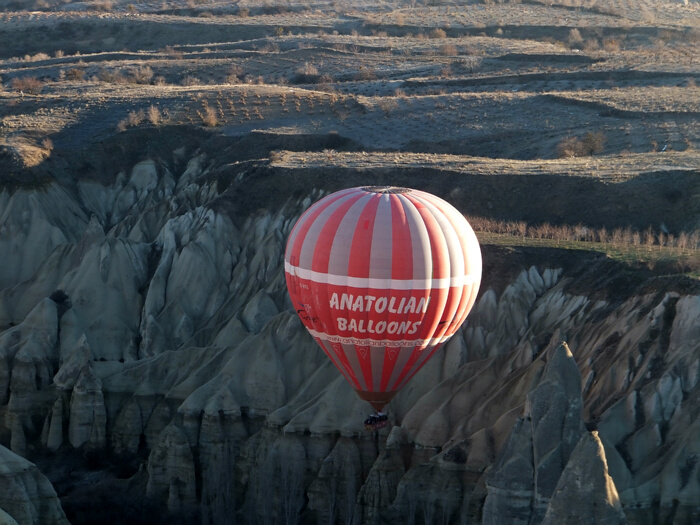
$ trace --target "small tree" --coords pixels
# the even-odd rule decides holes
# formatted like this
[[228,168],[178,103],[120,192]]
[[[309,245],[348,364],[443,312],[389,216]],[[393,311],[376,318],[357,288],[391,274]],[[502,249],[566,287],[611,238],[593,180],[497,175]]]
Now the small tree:
[[583,39],[580,32],[577,28],[574,28],[569,31],[568,39],[567,40],[572,48],[580,48],[581,44],[583,43]]
[[84,70],[77,68],[72,68],[66,71],[66,78],[69,80],[78,81],[82,81],[84,78],[85,74]]
[[601,132],[597,132],[593,133],[589,132],[584,136],[583,142],[587,155],[591,155],[599,153],[603,151],[606,140],[605,135]]

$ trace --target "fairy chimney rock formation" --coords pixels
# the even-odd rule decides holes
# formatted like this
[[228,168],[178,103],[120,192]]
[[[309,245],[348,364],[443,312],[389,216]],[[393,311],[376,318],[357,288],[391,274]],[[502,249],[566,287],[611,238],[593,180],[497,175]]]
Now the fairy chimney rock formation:
[[488,494],[484,504],[483,525],[494,525],[506,522],[516,524],[539,523],[543,518],[560,477],[584,431],[582,414],[581,379],[580,372],[566,343],[561,343],[550,355],[540,382],[527,396],[523,418],[518,419],[487,480]]
[[593,523],[601,525],[621,525],[627,523],[614,482],[608,473],[605,452],[597,432],[587,432],[582,436],[572,454],[566,467],[559,480],[552,496],[542,525],[552,525],[566,523]]

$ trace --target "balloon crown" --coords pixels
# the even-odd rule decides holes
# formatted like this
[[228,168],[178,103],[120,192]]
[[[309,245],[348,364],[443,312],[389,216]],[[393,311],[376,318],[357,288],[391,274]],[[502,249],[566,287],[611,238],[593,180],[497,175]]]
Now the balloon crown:
[[366,186],[361,188],[364,192],[365,191],[373,193],[386,194],[402,194],[409,193],[414,190],[407,188],[391,186]]

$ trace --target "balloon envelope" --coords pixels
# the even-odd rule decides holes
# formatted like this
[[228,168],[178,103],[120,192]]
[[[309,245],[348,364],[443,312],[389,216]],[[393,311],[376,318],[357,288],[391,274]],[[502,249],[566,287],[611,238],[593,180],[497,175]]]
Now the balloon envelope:
[[295,309],[307,329],[362,399],[367,400],[379,411],[398,391],[457,330],[474,304],[481,279],[481,254],[475,234],[463,215],[442,199],[423,191],[393,187],[362,187],[343,190],[327,196],[310,207],[297,222],[290,233],[285,251],[285,272],[288,290]]

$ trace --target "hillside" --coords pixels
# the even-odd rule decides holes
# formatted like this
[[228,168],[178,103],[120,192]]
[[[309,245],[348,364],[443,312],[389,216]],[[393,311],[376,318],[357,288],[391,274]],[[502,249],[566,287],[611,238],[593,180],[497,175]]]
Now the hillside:
[[[0,10],[0,456],[0,522],[32,523],[544,523],[692,524],[699,517],[700,265],[699,91],[700,3],[640,2],[386,2],[122,1],[13,0]],[[370,407],[359,399],[297,320],[286,293],[283,260],[285,240],[295,221],[316,199],[342,188],[367,185],[410,186],[437,194],[468,216],[482,245],[484,276],[476,306],[463,327],[389,405],[390,425],[374,436],[362,427]]]

